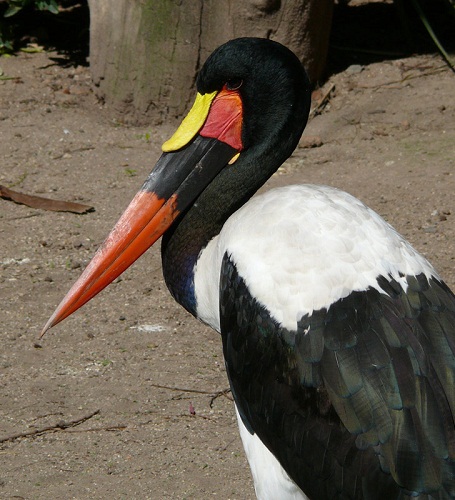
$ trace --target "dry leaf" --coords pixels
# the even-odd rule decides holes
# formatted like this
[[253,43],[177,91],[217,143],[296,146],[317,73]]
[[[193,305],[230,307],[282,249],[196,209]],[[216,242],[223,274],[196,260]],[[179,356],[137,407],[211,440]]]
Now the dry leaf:
[[89,212],[94,211],[94,207],[77,203],[57,200],[36,196],[24,194],[10,189],[4,186],[0,185],[0,197],[4,199],[12,201],[19,204],[23,204],[32,208],[53,211],[62,211],[71,212],[79,214],[83,214]]

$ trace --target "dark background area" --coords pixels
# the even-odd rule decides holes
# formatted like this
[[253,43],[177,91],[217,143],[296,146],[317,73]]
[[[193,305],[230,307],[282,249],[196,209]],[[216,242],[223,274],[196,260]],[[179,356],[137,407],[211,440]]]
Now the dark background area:
[[[374,2],[364,3],[360,5],[340,3],[335,5],[327,67],[330,74],[341,71],[353,64],[366,64],[391,59],[403,58],[415,54],[436,53],[437,48],[424,26],[411,0],[397,0],[392,3],[388,2]],[[430,24],[446,51],[453,51],[455,47],[455,9],[451,8],[446,1],[438,0],[418,0]]]
[[[414,54],[435,53],[437,49],[419,17],[412,0],[396,0],[392,2],[352,2],[340,1],[335,4],[327,66],[327,75],[341,71],[353,64],[365,64],[404,57]],[[31,43],[35,43],[47,49],[55,49],[62,57],[61,64],[87,65],[89,52],[89,9],[86,1],[67,0],[59,3],[63,10],[57,15],[48,12],[26,8],[14,16],[4,19],[11,29],[15,50],[19,50]],[[455,50],[455,11],[445,0],[418,0],[429,22],[443,46],[449,52]],[[1,16],[6,9],[7,3],[3,1],[0,5]]]

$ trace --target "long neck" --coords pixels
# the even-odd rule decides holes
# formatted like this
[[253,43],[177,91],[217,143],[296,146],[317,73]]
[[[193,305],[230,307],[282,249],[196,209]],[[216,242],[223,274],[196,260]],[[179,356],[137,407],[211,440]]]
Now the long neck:
[[[245,180],[245,165],[241,165],[239,160],[239,165],[235,164],[224,171],[207,187],[192,206],[175,221],[173,225],[164,235],[162,241],[162,258],[163,272],[166,284],[174,298],[192,314],[196,316],[196,302],[194,290],[194,268],[200,253],[212,238],[219,234],[226,220],[252,196],[270,176],[265,174],[263,178],[253,177]],[[252,178],[256,181],[251,183]]]
[[194,268],[200,253],[212,238],[219,234],[226,220],[252,196],[290,155],[295,148],[306,124],[309,105],[309,93],[304,93],[299,101],[288,107],[289,111],[281,114],[281,123],[277,120],[275,133],[268,135],[274,140],[257,142],[241,153],[239,158],[234,164],[226,166],[201,194],[192,206],[175,221],[173,225],[165,234],[162,241],[162,256],[163,272],[166,283],[175,300],[195,316],[197,307],[194,289]]

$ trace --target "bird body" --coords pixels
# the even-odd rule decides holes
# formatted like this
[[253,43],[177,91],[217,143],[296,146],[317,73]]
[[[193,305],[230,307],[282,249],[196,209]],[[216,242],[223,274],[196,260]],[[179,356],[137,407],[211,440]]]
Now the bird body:
[[[252,471],[258,498],[306,498],[305,494],[287,474],[273,453],[291,437],[281,436],[278,444],[269,444],[272,454],[256,434],[254,420],[262,420],[266,425],[272,420],[267,405],[256,399],[259,393],[269,394],[265,399],[274,406],[278,391],[297,390],[301,384],[318,389],[327,388],[332,375],[323,374],[326,352],[331,351],[340,365],[337,375],[346,381],[334,383],[332,403],[341,395],[338,414],[344,415],[346,400],[359,398],[356,419],[351,430],[376,446],[392,437],[391,429],[403,415],[388,412],[403,409],[404,403],[400,394],[415,375],[410,363],[438,362],[431,359],[409,360],[409,366],[401,366],[409,373],[395,373],[391,351],[407,342],[386,337],[368,315],[358,323],[372,323],[360,327],[346,314],[348,335],[339,330],[339,314],[330,315],[331,308],[346,301],[348,308],[363,310],[369,300],[380,305],[381,299],[393,300],[398,293],[405,297],[413,277],[418,276],[421,282],[440,282],[437,272],[411,245],[377,214],[351,195],[328,186],[296,185],[272,190],[251,199],[227,220],[219,235],[215,236],[201,252],[194,269],[194,277],[197,307],[196,316],[222,334],[228,371],[236,398],[242,440]],[[289,350],[286,360],[292,367],[279,365],[279,349],[267,347],[249,349],[247,336],[231,342],[237,346],[231,348],[229,336],[232,327],[226,325],[226,310],[239,300],[243,304],[235,309],[234,335],[241,338],[245,333],[244,323],[257,325],[259,310],[266,333]],[[375,402],[368,395],[367,380],[371,375],[390,385],[395,392],[395,400],[387,400],[388,395],[379,390],[374,394]],[[273,378],[283,377],[275,390],[271,390],[270,381],[263,371],[249,367],[254,358],[277,368]],[[305,403],[289,394],[282,411],[297,412],[303,424],[310,419],[305,413]],[[243,292],[235,288],[234,281],[223,280],[227,261],[244,285]],[[404,328],[402,311],[393,310],[394,329]],[[323,330],[332,328],[338,338],[324,338]],[[431,421],[420,423],[432,426],[431,418],[424,412],[414,418]],[[426,304],[419,304],[406,321],[411,321]],[[316,498],[331,498],[327,490],[318,490]],[[378,359],[368,350],[379,341]],[[417,357],[413,350],[424,349],[424,345],[410,346],[411,356]],[[370,453],[361,461],[379,463]],[[452,311],[447,312],[449,321],[453,321],[455,309],[452,303]],[[385,498],[379,487],[375,498]],[[332,418],[327,412],[321,416],[328,422]],[[337,487],[336,494],[342,494],[342,482]],[[328,426],[339,426],[340,422],[332,420]],[[254,333],[248,332],[253,342],[257,342]],[[384,477],[387,493],[391,489]],[[300,373],[294,380],[292,370]],[[375,410],[375,404],[387,410]],[[238,314],[245,314],[245,318],[238,320]],[[428,307],[441,306],[436,302]],[[370,465],[374,475],[378,471]],[[335,475],[333,468],[328,475]]]
[[163,276],[172,295],[188,311],[220,333],[228,378],[235,402],[241,435],[259,499],[455,499],[455,297],[431,266],[412,246],[378,215],[347,193],[325,186],[302,185],[279,188],[251,198],[295,148],[306,123],[310,102],[310,85],[298,58],[282,45],[265,39],[243,38],[225,43],[210,56],[197,77],[198,94],[194,106],[172,138],[163,145],[163,155],[100,249],[46,324],[43,333],[83,305],[123,272],[162,235]]
[[194,275],[197,303],[197,317],[219,332],[219,275],[224,254],[228,254],[256,300],[266,308],[281,327],[293,330],[302,316],[324,308],[328,309],[330,305],[356,291],[364,291],[371,287],[382,291],[377,281],[379,276],[395,278],[406,291],[407,285],[404,275],[416,275],[422,273],[429,278],[438,276],[432,266],[401,236],[377,214],[348,193],[327,186],[295,185],[274,189],[251,199],[228,219],[221,230],[201,252],[194,270]]

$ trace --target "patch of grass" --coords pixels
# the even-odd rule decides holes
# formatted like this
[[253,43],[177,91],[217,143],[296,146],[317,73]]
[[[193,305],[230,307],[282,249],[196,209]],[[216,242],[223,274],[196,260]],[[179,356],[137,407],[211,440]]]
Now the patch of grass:
[[22,184],[27,177],[28,176],[28,172],[24,172],[24,173],[20,175],[16,181],[8,185],[10,186],[7,186],[11,188]]
[[137,171],[134,169],[129,168],[125,168],[124,170],[125,174],[129,177],[133,177],[137,175]]

